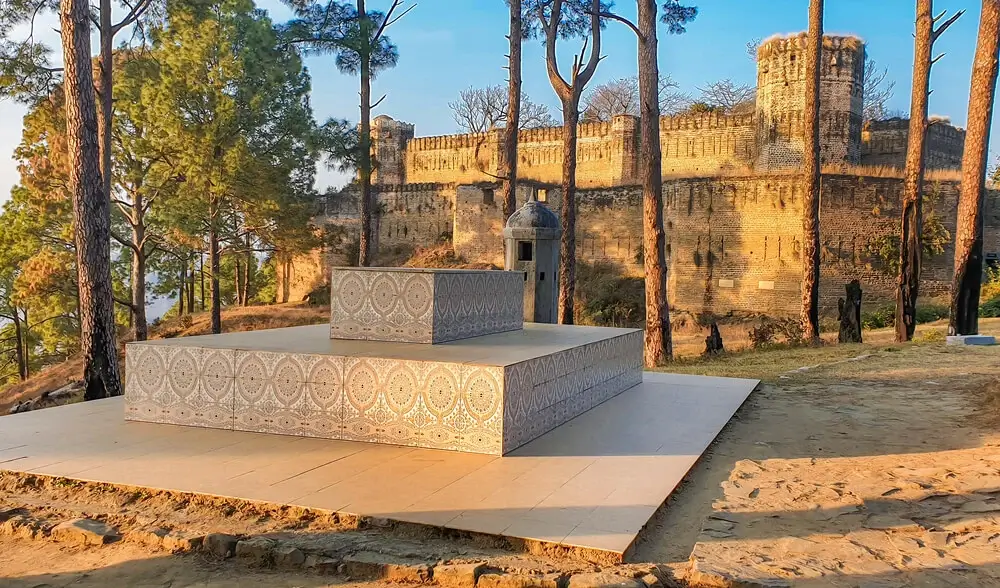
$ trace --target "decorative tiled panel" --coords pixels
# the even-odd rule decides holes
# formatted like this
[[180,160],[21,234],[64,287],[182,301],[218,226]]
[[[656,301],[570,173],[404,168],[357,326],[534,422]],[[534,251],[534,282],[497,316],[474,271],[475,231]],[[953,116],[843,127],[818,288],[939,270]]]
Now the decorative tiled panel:
[[343,358],[335,356],[236,350],[235,355],[235,430],[337,439],[341,438],[342,412],[342,388]]
[[232,429],[234,411],[234,354],[233,350],[158,345],[132,344],[127,345],[126,358],[125,414],[127,420],[145,421],[214,428]]
[[433,342],[437,343],[502,332],[517,330],[523,328],[524,275],[520,272],[492,271],[475,272],[449,272],[435,273],[434,304],[434,337]]
[[503,453],[507,453],[547,432],[641,382],[642,378],[642,331],[635,331],[630,333],[522,362],[506,367],[505,374]]
[[346,358],[344,365],[344,439],[481,453],[499,454],[501,449],[503,369],[498,367],[374,358]]
[[523,325],[523,274],[515,272],[491,271],[447,271],[396,269],[365,270],[361,269],[334,269],[331,274],[331,338],[424,343],[439,343],[464,338],[520,329]]
[[429,272],[356,270],[334,268],[331,274],[331,338],[429,343],[433,342],[433,312],[434,274]]
[[[347,356],[143,343],[128,344],[126,355],[126,418],[131,420],[380,443],[500,455],[519,447],[642,381],[642,332],[623,333],[550,354],[541,354],[505,367],[446,361],[421,361],[396,357]],[[445,346],[442,358],[450,357]]]

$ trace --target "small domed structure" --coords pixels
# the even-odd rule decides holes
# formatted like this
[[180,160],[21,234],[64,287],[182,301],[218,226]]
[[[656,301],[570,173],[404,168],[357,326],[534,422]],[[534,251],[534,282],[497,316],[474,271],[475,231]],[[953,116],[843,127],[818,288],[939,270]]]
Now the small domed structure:
[[535,200],[530,200],[523,206],[514,212],[509,218],[505,228],[532,229],[560,229],[558,217],[543,204]]
[[561,231],[559,218],[542,203],[532,199],[527,202],[510,216],[504,230],[505,270],[523,272],[525,281],[524,294],[524,320],[531,322],[555,323],[557,319],[559,254]]

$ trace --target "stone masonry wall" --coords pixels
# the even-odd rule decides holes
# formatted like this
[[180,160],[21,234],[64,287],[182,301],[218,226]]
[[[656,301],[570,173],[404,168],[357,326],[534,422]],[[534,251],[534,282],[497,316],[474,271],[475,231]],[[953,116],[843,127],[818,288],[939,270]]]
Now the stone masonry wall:
[[[726,313],[732,310],[794,316],[799,311],[801,275],[801,179],[794,175],[672,179],[664,182],[665,218],[668,240],[670,302],[678,308],[694,312]],[[834,313],[845,284],[856,277],[862,282],[868,304],[893,299],[896,275],[875,252],[880,241],[897,237],[901,179],[824,175],[821,220],[821,304],[825,312]],[[579,260],[609,262],[630,275],[641,275],[641,191],[635,186],[580,190],[578,203],[577,252]],[[456,253],[471,260],[501,264],[500,212],[496,205],[483,204],[482,188],[459,187],[454,240]],[[954,252],[950,242],[942,254],[924,262],[922,295],[937,296],[948,293]],[[954,182],[928,182],[928,194],[945,226],[953,237],[958,187]],[[1000,254],[1000,195],[992,191],[986,207],[986,253]],[[558,213],[560,196],[556,188],[546,191],[548,205]]]
[[[446,184],[406,184],[394,186],[379,186],[376,196],[376,244],[379,254],[405,253],[443,241],[451,241],[454,221],[455,186]],[[314,252],[296,257],[289,266],[278,271],[278,289],[282,302],[299,301],[320,284],[329,282],[329,267],[347,265],[356,261],[347,259],[346,252],[356,243],[359,231],[358,194],[357,190],[345,190],[328,200],[323,215],[313,220],[318,226],[326,227],[334,242],[324,251]]]
[[[891,119],[890,120],[869,122],[862,134],[862,148],[861,163],[866,166],[880,166],[898,168],[904,168],[907,147],[909,119]],[[960,169],[966,130],[955,127],[944,121],[936,121],[928,127],[926,139],[926,166],[932,169]]]
[[[711,113],[691,116],[662,117],[660,121],[663,174],[708,175],[718,171],[747,170],[755,159],[753,115],[722,115]],[[501,143],[499,130],[491,133],[414,138],[407,141],[405,149],[405,171],[382,174],[390,177],[403,177],[410,183],[438,182],[464,184],[495,181]],[[578,129],[577,164],[577,184],[584,188],[635,184],[638,180],[639,131],[637,117],[617,116],[610,122],[581,124]],[[519,135],[519,175],[525,180],[543,183],[560,183],[562,175],[563,127],[522,130]],[[384,166],[396,160],[393,150],[385,158]]]
[[[808,42],[804,33],[785,37],[776,37],[761,43],[757,53],[758,70],[756,103],[758,159],[757,170],[773,170],[800,166],[803,154],[805,91],[810,82],[806,78],[805,66]],[[865,49],[863,42],[855,37],[825,36],[820,64],[820,128],[821,162],[832,164],[859,164],[860,154]]]

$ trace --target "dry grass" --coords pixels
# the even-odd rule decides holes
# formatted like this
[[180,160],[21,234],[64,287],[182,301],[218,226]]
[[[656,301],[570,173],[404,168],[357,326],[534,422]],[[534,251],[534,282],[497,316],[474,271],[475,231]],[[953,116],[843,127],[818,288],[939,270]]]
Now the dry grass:
[[421,268],[468,269],[484,269],[489,270],[502,269],[488,263],[470,263],[460,257],[456,256],[453,249],[449,243],[443,243],[436,246],[417,249],[402,267]]
[[[702,358],[707,328],[695,333],[675,333],[675,354],[679,360],[661,369],[668,372],[729,377],[743,377],[774,381],[790,371],[843,362],[846,366],[852,358],[871,355],[884,356],[914,347],[928,347],[943,348],[943,338],[947,328],[947,320],[918,325],[914,342],[906,344],[895,344],[893,329],[887,328],[863,332],[864,344],[836,344],[837,334],[832,332],[822,333],[823,344],[815,346],[793,346],[777,345],[764,349],[751,349],[746,334],[747,325],[725,325],[720,327],[727,352],[716,358]],[[981,333],[1000,336],[1000,319],[980,319]],[[996,395],[998,417],[1000,417],[1000,390]]]
[[[241,332],[325,323],[329,318],[329,308],[325,306],[312,306],[300,302],[294,303],[226,309],[222,311],[222,322],[223,332]],[[151,338],[169,338],[208,334],[211,330],[211,316],[207,311],[163,321],[152,329]]]
[[46,392],[53,391],[82,378],[83,366],[82,356],[76,355],[61,363],[49,367],[31,376],[28,380],[0,388],[0,415],[6,414],[10,407],[21,401],[35,398]]

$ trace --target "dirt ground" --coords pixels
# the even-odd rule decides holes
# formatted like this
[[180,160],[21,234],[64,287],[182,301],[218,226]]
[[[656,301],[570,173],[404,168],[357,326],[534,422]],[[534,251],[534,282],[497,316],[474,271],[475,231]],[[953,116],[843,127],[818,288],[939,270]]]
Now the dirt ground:
[[252,568],[240,562],[195,555],[181,557],[151,553],[147,550],[130,544],[84,549],[43,542],[31,542],[5,537],[0,539],[0,584],[4,588],[118,588],[179,588],[183,587],[216,588],[272,587],[277,588],[322,588],[334,586],[341,588],[380,588],[388,584],[378,582],[353,583],[339,577],[327,577],[307,572],[280,571]]
[[[957,349],[938,343],[891,345],[885,333],[876,333],[863,345],[784,349],[730,355],[717,360],[676,364],[672,371],[739,376],[757,375],[765,380],[639,537],[631,561],[656,563],[673,574],[680,585],[909,586],[1000,586],[1000,347]],[[210,529],[307,539],[320,535],[375,551],[393,550],[437,558],[485,559],[506,567],[585,572],[589,564],[510,552],[465,538],[408,536],[397,530],[351,529],[297,512],[241,510],[233,505],[177,500],[173,498],[41,484],[34,487],[0,484],[0,510],[17,507],[41,517],[88,512],[124,526],[155,521],[168,527]],[[43,541],[0,537],[0,586],[340,586],[347,580],[299,572],[279,572],[197,555],[172,555],[129,542],[86,550]],[[1000,335],[1000,320],[984,321],[983,332]]]

